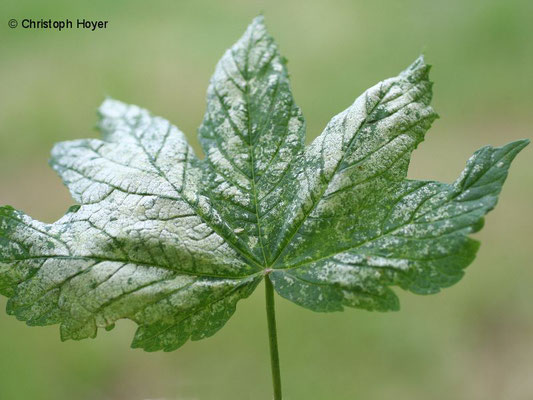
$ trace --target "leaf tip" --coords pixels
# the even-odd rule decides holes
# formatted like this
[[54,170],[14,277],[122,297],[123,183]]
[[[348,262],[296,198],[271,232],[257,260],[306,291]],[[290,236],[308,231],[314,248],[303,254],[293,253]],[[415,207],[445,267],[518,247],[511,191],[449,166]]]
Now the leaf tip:
[[526,139],[521,139],[514,142],[515,143],[517,144],[518,151],[520,151],[528,145],[531,143],[530,139],[524,138]]
[[10,214],[17,210],[15,210],[15,208],[9,205],[3,205],[5,206],[0,206],[0,216],[4,216],[7,215],[6,212]]
[[264,12],[260,12],[252,21],[251,25],[257,24],[262,25],[266,24],[265,23],[264,21],[265,19],[263,13]]
[[527,139],[522,139],[511,142],[501,148],[501,150],[503,150],[506,155],[506,157],[509,161],[509,163],[527,146],[529,145],[530,141],[530,140],[526,138]]
[[107,96],[99,107],[97,111],[98,114],[101,119],[110,118],[115,118],[120,116],[124,114],[124,112],[127,107],[128,106],[124,103],[108,96]]
[[416,60],[410,64],[400,75],[409,81],[414,82],[420,81],[424,80],[429,81],[429,72],[431,69],[431,65],[426,63],[424,54],[420,54]]
[[248,40],[250,38],[255,37],[253,36],[258,34],[253,32],[259,32],[259,36],[263,36],[263,32],[264,33],[268,36],[269,36],[267,30],[264,17],[261,13],[254,18],[248,26],[243,37],[241,39],[247,38],[244,40]]

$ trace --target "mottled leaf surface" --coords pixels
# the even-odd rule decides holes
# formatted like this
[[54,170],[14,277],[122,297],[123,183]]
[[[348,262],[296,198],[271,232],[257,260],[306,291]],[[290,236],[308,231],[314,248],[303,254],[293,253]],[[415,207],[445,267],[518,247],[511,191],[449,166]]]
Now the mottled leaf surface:
[[345,306],[384,311],[398,309],[398,300],[391,285],[420,294],[434,293],[459,281],[480,245],[468,235],[482,228],[484,215],[495,206],[512,160],[528,142],[522,139],[499,148],[485,147],[474,153],[460,177],[452,184],[406,179],[410,157],[437,116],[430,106],[432,90],[428,66],[421,57],[396,77],[384,81],[366,91],[352,105],[331,120],[321,135],[305,148],[305,122],[291,94],[286,64],[260,17],[255,19],[240,40],[220,59],[208,88],[206,113],[198,134],[206,157],[198,159],[179,128],[141,108],[108,98],[99,109],[102,138],[61,142],[52,151],[51,166],[58,172],[77,203],[59,221],[45,225],[8,206],[0,207],[0,293],[9,297],[7,312],[30,325],[59,324],[63,340],[95,337],[99,328],[112,329],[117,320],[127,318],[139,324],[132,346],[152,350],[174,350],[190,339],[197,340],[212,335],[224,325],[234,312],[238,301],[250,295],[262,279],[271,279],[278,294],[314,311],[340,311]]

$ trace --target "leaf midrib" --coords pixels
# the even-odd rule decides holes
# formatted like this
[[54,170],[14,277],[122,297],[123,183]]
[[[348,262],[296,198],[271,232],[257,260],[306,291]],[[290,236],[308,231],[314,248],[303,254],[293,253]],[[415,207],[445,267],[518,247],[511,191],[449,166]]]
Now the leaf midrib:
[[259,243],[263,257],[263,270],[266,269],[267,260],[261,230],[261,222],[259,214],[258,198],[257,194],[255,172],[254,149],[252,143],[252,131],[250,110],[249,83],[249,57],[252,41],[252,34],[249,39],[246,55],[243,78],[245,79],[244,95],[246,106],[248,139],[247,143],[252,177],[251,184],[255,207],[255,213],[257,224],[257,234]]
[[[270,264],[269,268],[282,269],[284,268],[275,268],[276,264],[284,252],[307,219],[321,201],[331,182],[331,181],[338,171],[345,158],[348,151],[351,147],[372,114],[376,108],[380,105],[382,101],[390,91],[394,84],[393,83],[381,97],[379,101],[372,108],[365,118],[359,125],[349,142],[344,153],[338,162],[333,172],[317,198],[318,199],[306,213],[293,231],[288,239],[286,239],[285,243],[280,249],[274,260]],[[368,98],[368,93],[364,93],[367,100]],[[366,106],[366,100],[365,102],[365,108]]]
[[[247,252],[246,250],[239,247],[231,241],[224,235],[219,230],[215,225],[210,223],[209,221],[201,211],[201,209],[197,207],[186,198],[175,184],[169,180],[165,173],[156,165],[153,159],[146,150],[139,137],[135,133],[135,129],[137,128],[140,122],[140,118],[134,126],[125,121],[133,130],[132,133],[137,143],[144,153],[152,166],[155,169],[159,176],[169,183],[174,190],[179,194],[180,198],[188,204],[209,227],[221,237],[239,254],[248,262],[253,266],[259,267],[261,270],[263,266],[255,261],[253,254]],[[184,177],[187,166],[188,158],[183,161],[184,165]],[[185,187],[185,179],[181,185]]]
[[[278,270],[291,270],[326,259],[333,257],[342,253],[360,248],[365,245],[371,243],[399,230],[413,223],[418,221],[423,217],[439,208],[456,200],[460,195],[464,193],[476,184],[482,177],[486,176],[493,167],[511,152],[515,148],[511,148],[495,160],[493,160],[490,166],[472,182],[465,188],[456,192],[453,191],[453,184],[448,184],[447,187],[450,196],[444,201],[430,208],[420,215],[415,215],[427,201],[434,197],[443,193],[442,191],[437,192],[424,200],[417,206],[409,220],[399,226],[397,226],[362,242],[319,258],[302,262],[285,268],[281,268]],[[461,213],[448,218],[457,218],[472,213],[479,212],[479,208],[485,211],[489,207],[485,205]],[[472,224],[470,224],[430,238],[433,239],[448,235],[456,234],[458,231],[471,228]],[[428,184],[434,183],[438,184],[438,182],[429,181],[407,194],[410,194],[416,191],[420,190]],[[423,223],[434,223],[442,220],[441,218],[433,221],[426,221]],[[484,186],[496,182],[497,180],[482,184]],[[494,193],[486,193],[483,197],[494,195]],[[491,158],[494,156],[491,153]]]

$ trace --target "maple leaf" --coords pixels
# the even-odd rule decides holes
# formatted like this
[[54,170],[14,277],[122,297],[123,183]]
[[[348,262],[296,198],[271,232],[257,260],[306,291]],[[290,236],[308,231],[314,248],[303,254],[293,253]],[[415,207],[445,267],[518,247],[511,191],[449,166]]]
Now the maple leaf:
[[457,282],[474,258],[480,243],[467,236],[481,228],[484,215],[494,207],[512,160],[529,141],[522,139],[499,148],[483,147],[472,156],[460,177],[452,184],[406,179],[410,157],[437,115],[429,105],[432,93],[429,70],[422,57],[395,78],[388,79],[369,89],[348,108],[332,119],[321,135],[305,148],[305,124],[300,109],[294,104],[285,63],[260,17],[255,19],[241,39],[220,59],[207,91],[207,111],[198,134],[206,159],[198,159],[179,128],[141,108],[109,99],[99,107],[102,138],[61,142],[52,151],[51,163],[79,204],[52,225],[39,222],[8,206],[0,208],[0,293],[9,297],[7,312],[30,325],[60,324],[61,339],[80,339],[96,336],[98,328],[111,329],[117,320],[127,318],[139,324],[132,346],[149,350],[175,350],[189,339],[196,340],[212,335],[222,327],[235,311],[237,301],[250,295],[262,279],[268,279],[280,295],[315,312],[342,310],[344,306],[383,311],[399,309],[392,285],[420,294],[434,293]]

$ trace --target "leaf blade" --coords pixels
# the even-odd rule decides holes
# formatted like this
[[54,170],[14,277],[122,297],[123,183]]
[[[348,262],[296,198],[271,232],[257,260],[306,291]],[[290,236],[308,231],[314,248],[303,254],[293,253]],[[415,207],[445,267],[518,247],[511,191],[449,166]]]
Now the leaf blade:
[[[41,325],[60,324],[62,340],[96,337],[97,328],[111,328],[118,319],[128,318],[136,321],[141,327],[154,318],[174,322],[175,326],[181,327],[180,313],[200,314],[203,306],[198,293],[208,293],[217,300],[223,301],[227,293],[219,290],[217,299],[214,288],[238,286],[241,294],[248,296],[261,278],[257,273],[231,278],[218,277],[207,270],[204,277],[199,271],[179,271],[168,266],[152,265],[131,260],[119,261],[112,254],[96,256],[82,253],[75,242],[76,236],[59,224],[46,225],[33,220],[12,208],[2,207],[0,211],[0,266],[1,287],[16,289],[2,292],[9,297],[7,312],[30,325]],[[236,301],[241,298],[234,295],[229,312],[222,316],[227,319],[218,319],[218,330],[234,312]],[[193,288],[194,296],[190,293],[186,297],[179,291],[183,288]],[[169,307],[168,301],[180,302],[180,307]],[[201,329],[193,329],[191,334],[201,335]],[[145,313],[146,307],[150,307],[150,313]],[[27,234],[29,229],[33,230],[33,234]],[[95,232],[91,232],[91,237],[95,238]],[[209,332],[214,333],[212,326]]]
[[291,243],[297,243],[300,231],[305,231],[311,218],[343,212],[347,214],[356,212],[361,203],[370,201],[365,195],[376,196],[392,182],[401,181],[406,175],[411,153],[423,139],[425,133],[438,116],[429,105],[432,95],[432,86],[428,74],[430,68],[421,57],[395,78],[388,79],[372,87],[357,99],[352,106],[332,119],[320,136],[306,149],[300,164],[295,167],[290,179],[297,183],[295,199],[285,217],[287,221],[279,231],[278,237],[271,244],[275,249],[272,265],[284,264],[283,256],[292,252]]
[[[452,185],[435,182],[405,181],[396,198],[385,198],[369,211],[367,217],[373,216],[378,223],[361,236],[361,232],[351,231],[355,235],[340,242],[341,247],[317,260],[301,257],[299,263],[277,271],[273,276],[274,285],[280,295],[298,304],[316,311],[323,311],[319,296],[329,293],[332,308],[341,310],[343,305],[381,311],[397,309],[397,301],[393,300],[389,286],[397,286],[418,294],[432,294],[456,283],[464,274],[464,270],[475,258],[480,243],[467,236],[481,229],[484,215],[494,208],[513,159],[530,141],[520,140],[498,148],[488,146],[479,150],[472,156],[460,177]],[[313,297],[296,296],[302,291],[319,293]],[[350,299],[350,296],[371,296],[375,301],[364,299]],[[294,279],[300,282],[292,287],[286,283]],[[326,289],[312,289],[312,285],[325,286]]]
[[268,240],[268,233],[261,228],[272,220],[265,212],[278,203],[266,198],[265,194],[276,190],[291,164],[303,148],[305,126],[301,112],[294,102],[290,88],[287,69],[274,41],[267,31],[262,17],[257,17],[236,44],[223,55],[210,82],[207,95],[207,110],[198,134],[206,157],[205,168],[208,174],[206,192],[213,202],[214,206],[226,220],[235,222],[234,229],[238,229],[241,237],[247,241],[250,249],[261,263],[266,263],[268,248],[264,245]]
[[517,141],[500,148],[486,147],[473,154],[460,178],[452,184],[406,180],[410,157],[437,116],[430,105],[432,90],[428,66],[421,57],[399,75],[371,87],[348,108],[332,119],[320,136],[304,148],[305,122],[291,94],[287,68],[272,37],[267,33],[262,16],[255,19],[240,40],[222,56],[209,85],[206,113],[198,135],[207,158],[198,159],[179,128],[139,107],[107,99],[99,109],[102,139],[86,139],[60,143],[53,148],[51,163],[80,205],[72,206],[64,217],[52,224],[41,223],[10,207],[0,207],[0,294],[9,297],[7,312],[30,325],[59,324],[62,340],[95,337],[99,328],[112,329],[117,321],[126,317],[139,324],[132,345],[150,351],[172,351],[190,340],[198,340],[215,334],[233,314],[238,301],[249,296],[266,275],[279,294],[297,304],[318,312],[341,311],[345,306],[380,311],[398,310],[399,301],[391,287],[397,286],[418,294],[434,293],[457,282],[474,258],[480,244],[468,236],[482,228],[484,215],[494,208],[512,160],[529,142]]

